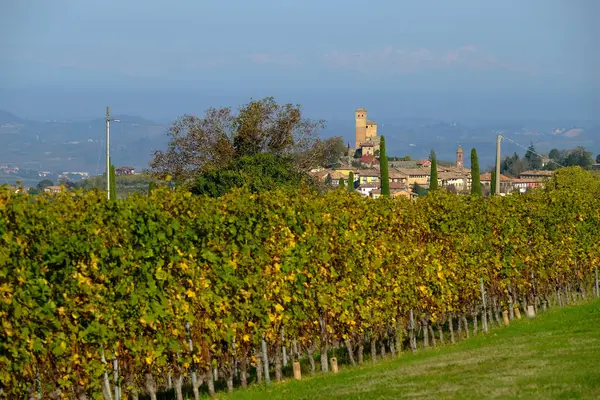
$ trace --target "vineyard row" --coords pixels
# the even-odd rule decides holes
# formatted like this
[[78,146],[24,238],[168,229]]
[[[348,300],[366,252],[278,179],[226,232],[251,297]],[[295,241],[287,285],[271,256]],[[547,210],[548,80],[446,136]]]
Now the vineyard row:
[[154,190],[149,196],[134,196],[122,201],[106,201],[104,193],[67,193],[54,196],[16,195],[0,188],[0,388],[6,396],[57,398],[135,398],[143,392],[155,398],[158,391],[173,384],[180,395],[184,377],[191,377],[195,396],[205,382],[214,393],[214,374],[224,377],[231,390],[235,381],[245,387],[250,379],[282,379],[284,361],[305,355],[315,370],[313,354],[321,354],[321,370],[328,371],[332,349],[344,348],[351,363],[362,362],[365,349],[396,354],[405,347],[416,348],[416,327],[431,341],[457,325],[478,327],[478,318],[486,324],[505,310],[512,315],[531,306],[543,308],[597,292],[597,270],[600,259],[600,182],[576,167],[558,170],[544,188],[526,194],[488,199],[437,192],[415,201],[400,199],[370,199],[338,190],[327,194],[276,192],[254,195],[238,191],[214,200],[164,188]]

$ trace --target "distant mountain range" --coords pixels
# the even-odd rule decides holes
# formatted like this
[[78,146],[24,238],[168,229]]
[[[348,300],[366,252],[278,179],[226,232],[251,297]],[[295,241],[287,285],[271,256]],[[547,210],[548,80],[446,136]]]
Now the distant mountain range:
[[[38,121],[26,120],[5,111],[0,111],[0,139],[3,145],[0,149],[0,164],[8,164],[40,170],[57,171],[83,171],[91,174],[100,173],[104,170],[105,138],[105,119],[99,119],[84,121]],[[111,157],[115,165],[133,166],[139,169],[147,167],[154,150],[165,148],[167,141],[166,131],[168,127],[136,116],[118,115],[111,117],[121,121],[111,123]]]
[[[593,125],[582,127],[562,128],[542,123],[493,122],[468,125],[457,122],[447,122],[431,119],[389,119],[384,124],[378,123],[378,135],[385,135],[388,155],[401,156],[409,155],[414,159],[427,159],[432,149],[436,150],[437,158],[454,162],[458,145],[462,146],[465,156],[465,163],[469,166],[471,148],[477,148],[481,167],[486,168],[494,164],[497,135],[504,136],[501,147],[503,157],[518,152],[522,157],[532,142],[539,153],[548,153],[552,148],[567,149],[582,146],[596,154],[600,153],[600,125]],[[352,147],[354,143],[354,124],[350,120],[349,123],[328,123],[328,135],[342,135]]]
[[[600,126],[558,126],[541,123],[507,122],[492,122],[467,124],[420,118],[389,118],[378,122],[378,134],[386,136],[389,155],[398,156],[409,155],[416,159],[428,158],[431,149],[435,149],[439,158],[443,160],[454,160],[457,147],[461,145],[465,152],[465,161],[468,166],[470,149],[477,148],[482,168],[490,167],[494,162],[496,137],[499,133],[506,137],[502,145],[503,156],[516,152],[523,155],[527,146],[533,142],[539,152],[548,152],[551,148],[567,149],[582,145],[595,154],[600,153]],[[0,165],[5,164],[42,171],[83,171],[92,175],[102,173],[104,169],[105,135],[105,122],[103,118],[86,121],[40,121],[28,120],[0,109]],[[168,138],[166,133],[169,126],[136,116],[120,115],[112,117],[121,121],[111,123],[111,157],[116,166],[133,166],[139,170],[147,167],[155,150],[166,148]],[[321,133],[323,137],[342,136],[350,145],[354,146],[354,122],[351,118],[346,121],[330,121]]]

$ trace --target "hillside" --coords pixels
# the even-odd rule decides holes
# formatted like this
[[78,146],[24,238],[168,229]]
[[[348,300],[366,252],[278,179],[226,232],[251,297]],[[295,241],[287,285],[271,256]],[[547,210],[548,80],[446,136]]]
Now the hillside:
[[[478,148],[482,169],[494,163],[496,136],[499,132],[526,147],[533,141],[539,151],[546,152],[553,148],[567,149],[582,145],[596,154],[600,152],[600,142],[593,139],[600,135],[600,127],[595,125],[573,128],[562,128],[545,122],[476,122],[466,123],[420,118],[383,118],[380,122],[378,134],[386,136],[389,154],[400,156],[410,155],[416,159],[428,158],[431,149],[435,149],[439,158],[453,160],[459,144],[465,149]],[[101,118],[85,121],[37,121],[27,120],[0,109],[0,135],[3,145],[0,149],[0,164],[9,164],[25,168],[62,172],[67,171],[83,171],[94,175],[102,172],[104,168],[105,120]],[[114,115],[120,122],[111,123],[111,153],[116,165],[131,165],[139,170],[147,168],[155,150],[165,148],[168,140],[166,133],[168,126],[142,117],[129,115]],[[354,125],[351,118],[346,121],[328,121],[321,133],[322,137],[342,136],[348,144],[354,145]],[[504,141],[502,150],[503,154],[523,153],[524,149],[509,141]]]
[[[104,168],[103,156],[105,149],[105,122],[102,118],[88,121],[28,121],[3,111],[0,115],[0,137],[4,145],[0,148],[0,163],[15,165],[21,168],[31,167],[37,170],[60,171],[84,171],[92,174],[101,173]],[[112,117],[121,121],[111,123],[111,151],[114,162],[118,165],[129,165],[141,169],[147,167],[154,150],[162,148],[166,145],[166,126],[139,117],[126,115]]]
[[[378,134],[385,136],[389,154],[399,156],[409,155],[415,159],[427,159],[431,150],[435,149],[439,159],[455,160],[456,149],[459,145],[468,150],[474,147],[478,150],[480,164],[484,169],[493,165],[495,158],[496,136],[501,134],[515,141],[505,140],[502,144],[502,154],[511,155],[515,152],[523,155],[526,147],[533,143],[539,152],[549,152],[552,148],[569,149],[582,146],[596,154],[600,153],[600,142],[593,139],[600,136],[600,127],[592,124],[583,128],[572,129],[552,128],[554,125],[542,121],[524,122],[515,122],[503,121],[481,123],[477,122],[466,123],[448,122],[432,119],[417,119],[413,118],[399,119],[390,118],[387,122],[378,126]],[[327,124],[327,133],[331,136],[341,136],[349,143],[354,144],[354,125],[350,122],[333,122]],[[465,163],[470,164],[468,158]]]

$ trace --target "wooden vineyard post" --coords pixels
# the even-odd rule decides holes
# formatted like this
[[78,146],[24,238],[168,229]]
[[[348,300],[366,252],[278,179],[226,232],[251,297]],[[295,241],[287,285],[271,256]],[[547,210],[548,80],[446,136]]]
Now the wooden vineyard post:
[[596,297],[600,297],[600,287],[598,285],[598,267],[596,267]]
[[114,400],[120,400],[121,398],[121,393],[119,381],[119,373],[118,360],[116,354],[113,360],[113,368],[114,390]]
[[337,373],[338,371],[338,367],[337,358],[335,357],[333,357],[330,359],[331,369],[333,373]]
[[484,286],[483,277],[481,277],[480,282],[480,286],[482,301],[482,328],[485,334],[489,333],[488,332],[487,318],[486,311],[486,304]]
[[503,318],[504,325],[507,326],[509,325],[509,312],[506,310],[504,310],[502,314]]
[[282,332],[281,337],[283,345],[282,348],[283,368],[287,367],[288,362],[286,349],[285,342],[285,337],[284,330],[282,327]]
[[301,380],[301,367],[300,362],[296,361],[293,364],[293,371],[294,379],[299,380]]
[[508,282],[508,291],[509,293],[508,298],[508,302],[509,314],[510,320],[514,320],[515,317],[514,312],[513,297],[513,293],[512,289],[511,282]]
[[518,306],[518,304],[514,309],[516,318],[520,320],[522,318],[521,315],[520,310]]
[[264,370],[264,374],[265,382],[268,386],[271,382],[270,380],[269,369],[269,362],[267,350],[267,345],[266,341],[263,337],[261,343],[262,350],[262,354],[263,358],[262,362]]
[[535,316],[535,309],[533,305],[528,305],[527,308],[527,317],[530,318],[534,318]]
[[[103,375],[103,393],[106,399],[109,400],[113,400],[112,397],[112,393],[110,385],[110,381],[109,381],[107,369],[105,367]],[[102,348],[101,353],[101,359],[103,364],[106,365],[107,363],[104,353],[104,351]]]
[[416,353],[417,349],[416,339],[415,334],[415,330],[414,313],[412,309],[410,311],[410,317],[409,322],[410,320],[409,334],[409,338],[411,350],[413,354]]

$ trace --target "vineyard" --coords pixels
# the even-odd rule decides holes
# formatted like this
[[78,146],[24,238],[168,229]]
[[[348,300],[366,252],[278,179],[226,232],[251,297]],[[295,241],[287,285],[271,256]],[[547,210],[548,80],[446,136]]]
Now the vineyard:
[[107,202],[105,192],[67,193],[54,196],[16,195],[0,188],[0,390],[9,398],[135,398],[146,394],[155,399],[158,392],[172,386],[180,399],[183,384],[191,385],[196,399],[202,389],[214,394],[216,374],[231,389],[257,381],[281,380],[285,375],[284,364],[301,359],[308,370],[317,370],[313,355],[320,355],[320,369],[326,373],[332,365],[330,357],[334,348],[347,350],[348,363],[363,363],[366,351],[370,359],[417,348],[417,341],[428,347],[500,322],[504,310],[514,319],[529,308],[557,307],[595,294],[600,256],[600,181],[577,167],[558,170],[544,188],[526,194],[484,199],[439,191],[416,201],[383,198],[375,200],[338,190],[325,195],[279,191],[255,195],[240,190],[216,199],[165,188],[156,189],[148,196],[135,195],[121,201]]

